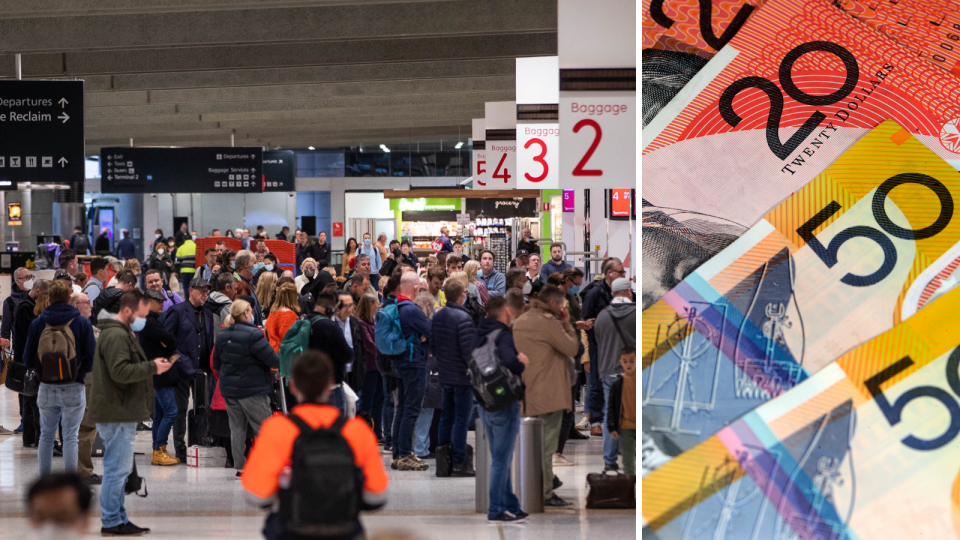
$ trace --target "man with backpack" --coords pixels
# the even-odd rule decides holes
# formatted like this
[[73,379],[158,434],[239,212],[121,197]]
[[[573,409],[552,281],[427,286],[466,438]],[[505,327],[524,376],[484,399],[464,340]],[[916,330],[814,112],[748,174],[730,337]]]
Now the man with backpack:
[[346,398],[342,386],[346,369],[346,365],[354,360],[354,353],[345,338],[344,333],[340,326],[332,320],[338,309],[339,298],[337,293],[332,291],[321,292],[317,299],[313,312],[306,315],[310,323],[310,328],[308,344],[310,350],[322,352],[333,362],[334,369],[333,378],[337,387],[333,389],[329,398],[329,403],[340,410],[342,414],[346,415]]
[[[519,428],[520,402],[515,401],[505,407],[493,410],[481,407],[479,413],[489,445],[491,456],[489,488],[488,522],[517,522],[526,519],[527,514],[520,509],[519,500],[513,492],[510,478],[512,457]],[[487,349],[493,346],[493,355],[498,363],[516,376],[521,376],[528,362],[526,355],[517,352],[510,327],[514,320],[503,297],[491,297],[486,306],[486,313],[477,330],[473,354],[479,356],[488,353]]]
[[100,314],[104,311],[115,314],[119,312],[119,305],[123,294],[128,291],[136,288],[137,278],[135,274],[129,270],[122,270],[116,276],[117,283],[115,287],[108,287],[102,290],[101,292],[93,302],[91,320],[92,324],[97,325]]
[[99,325],[101,332],[95,349],[93,375],[93,394],[91,398],[90,417],[104,441],[103,476],[100,496],[102,536],[138,536],[148,533],[149,529],[137,527],[128,520],[124,507],[125,485],[134,465],[133,443],[138,422],[150,420],[154,396],[153,376],[163,374],[174,365],[164,358],[148,359],[133,333],[144,329],[150,303],[138,289],[125,292],[121,299],[119,312],[115,314],[105,312],[101,314]]
[[450,477],[470,477],[475,476],[472,460],[466,461],[466,448],[468,427],[473,411],[474,397],[467,366],[472,354],[476,333],[471,314],[462,306],[467,294],[460,280],[448,277],[443,287],[447,300],[446,307],[437,312],[432,319],[430,349],[438,364],[439,378],[442,390],[442,411],[438,433],[437,463],[439,476],[441,469],[446,469],[446,463],[441,464],[441,459],[450,458]]
[[414,430],[419,416],[427,379],[427,345],[431,331],[430,322],[418,306],[411,301],[416,294],[420,279],[415,273],[402,273],[395,303],[386,304],[376,317],[376,344],[381,353],[388,356],[393,376],[397,385],[397,417],[394,423],[392,438],[393,448],[393,463],[400,471],[424,471],[429,467],[413,453]]
[[362,538],[364,533],[359,518],[359,511],[376,510],[385,504],[388,479],[378,448],[376,436],[364,421],[357,418],[349,419],[328,402],[335,384],[335,366],[323,352],[306,351],[294,362],[290,390],[300,403],[291,410],[289,416],[274,416],[265,421],[250,453],[242,475],[242,486],[255,498],[260,507],[271,508],[263,532],[268,540],[284,538],[349,539]]
[[[596,370],[602,385],[604,401],[604,411],[609,410],[610,404],[611,389],[616,379],[623,371],[620,361],[621,350],[626,347],[636,347],[636,305],[632,300],[632,291],[631,282],[627,279],[622,277],[614,280],[611,286],[612,298],[610,304],[599,313],[594,328],[596,340],[598,344]],[[618,441],[612,437],[608,428],[609,422],[605,422],[602,426],[605,470],[618,470]]]
[[209,294],[204,306],[212,315],[213,319],[213,326],[214,340],[223,326],[223,321],[229,314],[230,308],[236,295],[236,280],[231,273],[214,274],[214,279],[211,283],[213,287],[213,291]]
[[90,278],[82,290],[89,298],[91,302],[95,301],[105,287],[104,283],[108,280],[108,264],[106,259],[101,257],[96,257],[90,261]]
[[62,436],[65,472],[76,472],[78,464],[78,434],[86,403],[84,379],[91,370],[94,358],[95,340],[91,324],[70,302],[73,293],[72,286],[65,282],[55,282],[48,292],[50,304],[29,326],[23,358],[27,367],[36,370],[41,381],[37,399],[41,426],[38,452],[40,475],[48,474],[51,470],[56,431],[62,420],[63,430]]

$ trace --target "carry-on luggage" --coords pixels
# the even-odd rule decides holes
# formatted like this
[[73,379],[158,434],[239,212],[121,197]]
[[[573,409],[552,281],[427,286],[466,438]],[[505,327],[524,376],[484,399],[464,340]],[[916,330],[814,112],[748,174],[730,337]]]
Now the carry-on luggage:
[[636,476],[623,474],[618,472],[608,471],[601,473],[592,473],[587,475],[587,482],[589,490],[587,496],[586,509],[629,509],[636,508]]

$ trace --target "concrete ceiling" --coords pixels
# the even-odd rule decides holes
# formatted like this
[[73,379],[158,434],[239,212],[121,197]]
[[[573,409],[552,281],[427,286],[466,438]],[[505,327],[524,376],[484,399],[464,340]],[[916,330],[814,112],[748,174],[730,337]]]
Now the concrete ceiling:
[[0,0],[0,78],[14,78],[14,54],[21,53],[23,78],[81,78],[85,80],[86,152],[95,155],[102,146],[126,146],[132,136],[135,145],[227,146],[233,133],[237,144],[285,148],[449,141],[451,145],[470,137],[471,119],[483,115],[484,102],[514,100],[515,57],[557,54],[557,0],[428,0],[422,1],[358,0],[113,0]]

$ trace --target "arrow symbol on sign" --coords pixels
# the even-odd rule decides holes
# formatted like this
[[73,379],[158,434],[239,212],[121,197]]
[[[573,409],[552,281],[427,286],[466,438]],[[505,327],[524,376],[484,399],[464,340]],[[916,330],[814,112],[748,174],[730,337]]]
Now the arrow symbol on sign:
[[65,98],[62,97],[59,101],[58,103],[61,104],[62,108],[65,108],[65,105],[69,103],[68,102]]
[[56,118],[64,120],[63,121],[63,123],[66,123],[68,119],[69,121],[69,117],[65,112]]
[[108,180],[111,180],[111,182],[113,178],[111,174],[109,177],[108,175]]
[[58,163],[60,163],[62,168],[64,168],[68,162],[68,161],[65,157],[61,157],[58,161]]

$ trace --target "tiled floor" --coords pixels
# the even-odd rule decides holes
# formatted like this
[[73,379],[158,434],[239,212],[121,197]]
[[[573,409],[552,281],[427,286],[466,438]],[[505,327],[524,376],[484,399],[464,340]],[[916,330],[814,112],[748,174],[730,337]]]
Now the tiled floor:
[[[524,525],[490,526],[483,515],[474,513],[474,479],[436,478],[433,467],[425,473],[388,471],[390,475],[389,502],[380,512],[365,515],[362,519],[369,536],[392,531],[402,531],[423,539],[489,540],[538,539],[561,540],[580,538],[627,539],[636,537],[637,521],[635,511],[585,511],[585,474],[602,469],[601,443],[598,437],[588,441],[571,441],[565,454],[576,466],[557,468],[556,472],[564,484],[556,493],[576,503],[574,507],[535,515]],[[185,467],[152,467],[149,463],[150,438],[147,431],[137,435],[136,450],[148,453],[137,457],[138,471],[146,478],[149,492],[148,498],[126,497],[127,512],[138,525],[153,528],[150,538],[261,539],[262,512],[250,506],[232,470]],[[37,474],[36,450],[24,449],[19,436],[0,436],[0,540],[29,538],[24,512],[23,499],[27,485]],[[19,423],[16,395],[0,387],[0,425],[12,430]],[[99,537],[99,508],[94,508],[95,518],[91,526],[91,535]],[[58,457],[54,462],[55,471],[60,465]],[[99,473],[100,459],[94,459]]]

